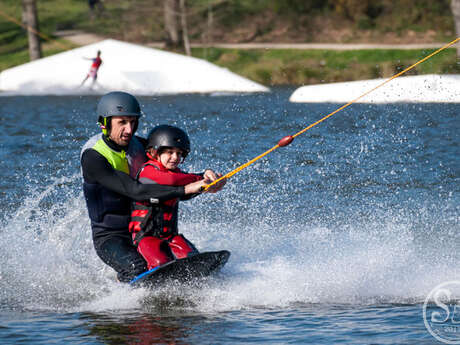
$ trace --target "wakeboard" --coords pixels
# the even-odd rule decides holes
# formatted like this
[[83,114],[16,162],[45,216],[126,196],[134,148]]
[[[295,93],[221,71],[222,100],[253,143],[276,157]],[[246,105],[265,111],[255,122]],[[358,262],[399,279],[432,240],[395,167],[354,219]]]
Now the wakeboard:
[[225,250],[220,251],[208,252],[200,253],[190,257],[174,260],[145,272],[132,279],[130,283],[131,286],[151,286],[160,284],[169,281],[186,282],[196,278],[202,278],[218,272],[225,264],[230,256],[230,252]]

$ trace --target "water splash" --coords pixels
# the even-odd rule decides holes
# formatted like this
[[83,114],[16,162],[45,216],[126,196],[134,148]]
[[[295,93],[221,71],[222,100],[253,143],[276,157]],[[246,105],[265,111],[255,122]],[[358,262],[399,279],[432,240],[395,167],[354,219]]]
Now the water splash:
[[[31,193],[11,217],[2,221],[1,247],[5,249],[0,261],[2,268],[0,286],[1,307],[27,309],[102,311],[106,310],[169,309],[217,311],[261,307],[267,308],[302,303],[395,303],[420,302],[433,285],[443,281],[456,279],[460,273],[455,245],[445,246],[446,236],[458,243],[459,236],[454,227],[441,229],[442,224],[435,220],[443,217],[442,207],[421,210],[417,213],[391,210],[375,214],[364,222],[362,217],[347,214],[346,220],[340,216],[324,225],[299,219],[290,220],[284,227],[279,227],[279,220],[260,216],[260,207],[268,206],[273,201],[265,196],[242,204],[247,212],[259,215],[248,220],[237,216],[239,208],[237,199],[220,206],[225,219],[199,217],[198,203],[185,207],[181,220],[181,231],[202,250],[229,249],[232,253],[231,259],[220,276],[201,282],[199,286],[166,286],[154,291],[143,289],[135,290],[116,282],[114,272],[100,261],[92,246],[90,226],[82,194],[74,189],[80,178],[76,175],[69,178],[57,178],[50,185]],[[278,210],[277,216],[288,217],[287,212]],[[429,222],[420,229],[419,218]],[[211,196],[209,202],[216,202],[217,196]],[[235,187],[229,186],[229,194]]]

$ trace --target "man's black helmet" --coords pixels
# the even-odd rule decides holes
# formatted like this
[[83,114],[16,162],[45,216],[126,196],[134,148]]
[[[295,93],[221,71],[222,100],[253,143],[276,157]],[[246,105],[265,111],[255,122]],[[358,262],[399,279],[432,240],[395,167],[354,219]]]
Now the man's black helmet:
[[140,106],[136,98],[130,94],[123,92],[117,91],[115,92],[111,92],[103,96],[100,100],[97,107],[97,115],[104,118],[114,116],[134,116],[138,117],[142,116]]
[[173,147],[181,149],[184,153],[184,158],[190,151],[190,141],[188,135],[180,128],[168,125],[160,125],[153,128],[150,132],[147,139],[148,141],[147,148],[152,148],[158,150],[164,147]]
[[108,93],[101,98],[98,104],[97,109],[98,121],[102,129],[103,135],[108,135],[109,130],[111,121],[107,121],[107,118],[114,116],[130,116],[139,117],[142,115],[139,103],[135,97],[130,94],[124,92],[117,91]]

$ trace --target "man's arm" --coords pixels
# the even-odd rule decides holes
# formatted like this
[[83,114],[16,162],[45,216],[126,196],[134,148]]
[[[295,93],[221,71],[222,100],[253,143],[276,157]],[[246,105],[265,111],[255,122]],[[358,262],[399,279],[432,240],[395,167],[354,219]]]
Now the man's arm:
[[148,200],[152,198],[164,200],[185,196],[184,186],[169,186],[154,184],[142,184],[138,182],[125,173],[115,170],[103,156],[93,149],[88,149],[82,154],[81,161],[83,177],[87,183],[98,183],[108,189],[128,197],[137,201]]

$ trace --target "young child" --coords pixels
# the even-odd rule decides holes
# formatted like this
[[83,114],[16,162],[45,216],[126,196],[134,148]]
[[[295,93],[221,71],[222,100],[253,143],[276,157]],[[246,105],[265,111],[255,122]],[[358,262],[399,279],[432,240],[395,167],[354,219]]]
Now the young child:
[[[172,260],[187,257],[198,253],[194,245],[178,232],[177,222],[178,218],[178,206],[179,198],[165,200],[152,199],[148,202],[134,202],[129,229],[132,235],[133,242],[137,247],[138,252],[143,256],[147,263],[149,270]],[[186,133],[177,127],[161,125],[154,128],[149,134],[146,152],[148,160],[142,167],[137,175],[140,183],[155,183],[165,185],[183,186],[203,179],[203,175],[184,173],[178,167],[190,151],[190,142]]]

